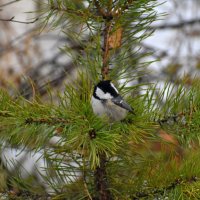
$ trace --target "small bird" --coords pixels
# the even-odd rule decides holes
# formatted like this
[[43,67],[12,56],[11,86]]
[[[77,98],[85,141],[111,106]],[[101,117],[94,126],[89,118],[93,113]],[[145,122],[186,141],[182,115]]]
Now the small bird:
[[111,122],[123,120],[126,116],[128,112],[128,111],[132,113],[133,113],[133,110],[130,105],[127,104],[120,95],[118,91],[110,80],[102,80],[104,81],[100,81],[94,88],[94,91],[92,97],[91,102],[94,114],[95,114],[101,117],[105,116],[108,117],[109,121]]

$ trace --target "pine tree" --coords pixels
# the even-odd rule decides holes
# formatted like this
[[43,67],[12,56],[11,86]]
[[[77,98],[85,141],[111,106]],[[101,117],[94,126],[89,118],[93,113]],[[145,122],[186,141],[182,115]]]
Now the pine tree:
[[[140,52],[140,42],[151,34],[150,24],[156,19],[155,7],[157,2],[146,0],[90,0],[86,1],[50,0],[39,6],[43,19],[41,23],[43,27],[49,25],[53,28],[63,30],[69,41],[62,50],[72,57],[77,67],[78,74],[77,78],[67,85],[64,94],[58,93],[59,104],[42,101],[36,94],[32,100],[28,100],[20,96],[11,97],[8,93],[2,90],[0,92],[0,136],[2,141],[6,141],[13,146],[23,146],[36,152],[44,149],[44,156],[47,161],[47,176],[42,178],[55,190],[52,199],[98,199],[102,200],[123,199],[198,199],[200,195],[198,187],[199,168],[198,143],[199,117],[199,87],[198,83],[189,89],[182,85],[170,91],[170,84],[166,84],[162,92],[157,95],[156,87],[150,85],[143,96],[140,92],[141,85],[135,85],[127,87],[127,83],[137,80],[145,74],[147,63],[140,62],[145,55]],[[101,79],[110,79],[117,85],[122,95],[126,96],[129,103],[135,110],[135,115],[129,114],[124,121],[111,124],[105,119],[99,118],[93,114],[90,102],[93,86]],[[34,193],[29,182],[18,178],[16,182],[25,189]],[[79,49],[78,55],[70,47],[70,41],[75,42]],[[52,145],[50,141],[54,136],[58,136],[60,140]],[[165,105],[158,104],[165,98]]]

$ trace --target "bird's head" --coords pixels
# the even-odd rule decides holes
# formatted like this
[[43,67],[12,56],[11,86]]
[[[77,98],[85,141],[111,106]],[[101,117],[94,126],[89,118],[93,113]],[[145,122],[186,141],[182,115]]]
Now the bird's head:
[[93,94],[93,97],[103,102],[103,101],[110,100],[116,105],[129,111],[129,112],[133,112],[133,110],[130,105],[127,104],[120,95],[118,91],[114,85],[111,81],[112,80],[105,80],[101,81],[95,86]]

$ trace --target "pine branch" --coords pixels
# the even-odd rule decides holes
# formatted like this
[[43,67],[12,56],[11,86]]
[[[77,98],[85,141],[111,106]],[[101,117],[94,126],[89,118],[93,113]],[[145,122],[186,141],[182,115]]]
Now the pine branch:
[[65,125],[70,123],[70,121],[66,119],[60,118],[55,118],[52,117],[48,118],[36,118],[38,119],[34,118],[29,118],[25,119],[25,124],[45,124],[52,125],[61,124]]
[[133,197],[133,200],[135,200],[151,197],[155,195],[163,195],[165,191],[173,190],[174,189],[178,186],[186,184],[191,184],[195,182],[199,181],[199,178],[195,176],[191,176],[193,177],[186,178],[185,180],[181,178],[175,179],[174,183],[173,181],[169,186],[163,188],[157,189],[155,189],[151,192],[146,192],[148,193],[142,192],[140,192],[136,193],[135,197]]
[[[137,115],[130,123],[116,123],[111,127],[103,122],[92,113],[88,99],[90,98],[91,84],[94,80],[90,75],[97,78],[99,70],[94,68],[100,65],[101,69],[102,78],[107,79],[110,74],[109,64],[111,60],[121,61],[119,68],[115,67],[117,79],[121,78],[118,73],[124,71],[132,73],[134,68],[126,68],[128,63],[123,63],[121,59],[127,59],[129,55],[135,40],[141,41],[142,37],[137,37],[132,28],[137,20],[140,22],[133,28],[137,31],[143,30],[148,26],[147,22],[141,23],[142,19],[138,17],[143,16],[146,11],[151,13],[152,6],[148,7],[148,1],[130,0],[114,1],[116,0],[100,1],[96,0],[92,1],[88,1],[89,5],[86,9],[81,2],[65,1],[48,1],[47,12],[45,24],[52,23],[56,27],[65,27],[68,31],[70,26],[72,28],[67,34],[78,43],[81,35],[84,30],[89,30],[91,37],[85,46],[85,41],[80,41],[81,45],[70,45],[69,49],[73,47],[79,52],[82,51],[79,57],[68,64],[61,67],[66,70],[71,70],[78,61],[83,67],[88,66],[92,68],[87,75],[89,77],[87,81],[85,75],[80,74],[81,83],[75,84],[75,88],[66,86],[66,92],[62,98],[59,107],[54,108],[48,105],[40,106],[40,102],[36,105],[27,103],[24,107],[23,101],[16,105],[9,103],[4,97],[5,106],[2,102],[2,110],[9,110],[13,116],[6,112],[0,112],[1,118],[8,118],[3,121],[2,132],[4,134],[10,133],[6,138],[12,139],[14,144],[20,140],[19,144],[29,144],[30,136],[34,135],[37,142],[33,141],[33,146],[42,147],[49,137],[49,130],[54,132],[54,127],[63,130],[66,134],[62,134],[62,137],[71,152],[80,152],[86,162],[82,168],[82,160],[78,170],[83,171],[83,180],[80,181],[83,187],[82,194],[76,198],[73,190],[72,194],[74,199],[86,198],[100,200],[112,200],[117,192],[122,192],[121,199],[126,199],[127,196],[133,196],[132,190],[120,190],[111,174],[116,170],[116,175],[120,176],[119,182],[123,183],[124,179],[120,175],[121,166],[125,165],[127,161],[124,152],[124,146],[127,152],[127,157],[136,153],[129,144],[130,142],[139,141],[142,134],[148,133],[154,128],[144,122],[145,114],[143,106],[143,101],[140,100],[137,105],[142,114],[140,119]],[[57,61],[61,54],[54,56],[50,61],[45,61],[39,64],[37,70],[32,73],[36,81],[39,75],[38,70],[45,65],[52,65],[56,64],[56,71],[60,65],[57,65]],[[48,158],[52,161],[60,162],[63,159],[58,156],[62,151],[65,155],[69,152],[64,148],[55,152],[54,158]],[[66,76],[62,74],[54,76],[53,80],[48,83],[51,85],[56,85]],[[73,164],[69,168],[59,165],[55,167],[59,173],[59,168],[64,171],[73,170]],[[4,125],[11,122],[11,130],[15,125],[17,130],[5,131]],[[132,176],[124,187],[134,188]],[[107,159],[114,155],[121,160],[114,163]],[[134,156],[130,156],[130,162],[135,164],[134,168],[138,166]],[[70,199],[70,192],[67,187],[67,193],[65,198]],[[127,42],[122,45],[122,35]],[[78,34],[73,35],[77,30],[76,24],[80,25],[78,28]],[[22,87],[25,91],[29,93],[29,88]],[[84,22],[88,24],[88,29],[84,27]],[[48,73],[48,76],[53,74],[53,70]],[[74,189],[73,183],[68,187]],[[129,169],[134,171],[132,164]],[[79,162],[78,158],[74,158],[75,161]],[[104,43],[100,46],[102,38]],[[119,58],[119,53],[124,54]],[[9,21],[15,21],[12,17]],[[116,52],[118,56],[112,56]],[[42,92],[44,92],[43,87],[41,83]],[[110,190],[110,184],[114,190]],[[120,48],[119,52],[114,50]],[[40,78],[39,83],[44,80]],[[128,136],[123,138],[123,134]],[[63,174],[59,175],[63,179]],[[144,17],[147,21],[150,19]],[[100,34],[94,35],[99,32],[100,30]],[[97,51],[93,50],[98,47]],[[62,15],[58,15],[60,11]],[[63,118],[67,115],[67,119]],[[131,59],[134,59],[132,55]]]

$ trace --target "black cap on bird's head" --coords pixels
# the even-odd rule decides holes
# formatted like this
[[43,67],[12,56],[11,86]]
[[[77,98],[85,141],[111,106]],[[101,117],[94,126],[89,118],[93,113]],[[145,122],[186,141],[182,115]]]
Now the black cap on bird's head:
[[112,80],[104,80],[102,81],[101,81],[95,86],[93,94],[94,98],[104,101],[109,99],[115,104],[120,107],[125,109],[133,113],[133,110],[130,105],[127,104],[120,95],[118,91],[115,87],[111,81]]
[[110,99],[118,96],[119,94],[118,90],[115,87],[112,83],[111,80],[105,80],[101,81],[95,86],[93,96],[96,98],[101,100],[102,99]]

